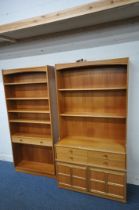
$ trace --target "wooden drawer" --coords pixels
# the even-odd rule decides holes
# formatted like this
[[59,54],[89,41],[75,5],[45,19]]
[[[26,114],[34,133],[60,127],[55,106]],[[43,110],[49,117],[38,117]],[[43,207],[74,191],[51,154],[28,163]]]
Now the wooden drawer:
[[[17,136],[13,136],[12,138],[12,142],[16,143],[27,144],[39,145],[44,146],[48,146],[48,142],[45,138],[43,139],[44,138],[40,139],[28,137]],[[51,147],[52,143],[52,142],[50,141],[49,143]]]
[[88,151],[88,161],[90,161],[95,158],[96,159],[101,159],[110,160],[125,161],[125,155],[123,154],[117,154],[104,152],[90,151]]
[[71,148],[61,147],[56,147],[56,155],[58,160],[70,162],[85,163],[87,162],[87,151],[85,150]]
[[88,160],[88,164],[93,165],[102,166],[100,167],[108,168],[106,167],[110,168],[114,169],[113,168],[117,169],[117,168],[121,169],[125,169],[126,165],[124,160],[120,159],[122,160],[115,160],[100,158],[95,158],[97,157],[89,159]]

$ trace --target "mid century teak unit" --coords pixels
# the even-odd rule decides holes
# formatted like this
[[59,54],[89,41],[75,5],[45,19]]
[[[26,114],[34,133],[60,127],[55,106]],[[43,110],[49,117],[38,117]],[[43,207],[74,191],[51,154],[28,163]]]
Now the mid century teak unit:
[[40,67],[20,69],[3,70],[3,76],[7,106],[9,121],[13,152],[14,161],[15,165],[17,171],[22,171],[26,172],[39,174],[44,175],[55,176],[54,152],[53,148],[54,142],[54,126],[53,122],[54,120],[56,125],[55,115],[55,110],[52,108],[55,100],[55,86],[54,71],[53,67],[48,66],[44,67]]
[[100,61],[63,64],[56,65],[57,89],[59,112],[59,129],[60,135],[59,140],[55,147],[56,151],[56,170],[58,182],[60,187],[113,199],[125,202],[126,200],[126,130],[127,108],[127,78],[128,58],[122,58],[120,59],[116,59]]

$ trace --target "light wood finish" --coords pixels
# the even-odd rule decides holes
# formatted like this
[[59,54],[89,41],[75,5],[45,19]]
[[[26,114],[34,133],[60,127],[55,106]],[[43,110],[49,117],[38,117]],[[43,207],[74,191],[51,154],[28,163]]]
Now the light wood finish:
[[52,124],[52,115],[54,114],[50,104],[51,98],[54,94],[52,92],[50,96],[51,91],[56,92],[52,88],[52,86],[50,91],[49,82],[54,74],[54,69],[49,66],[44,67],[38,67],[18,69],[4,70],[3,73],[3,77],[5,88],[5,93],[7,101],[7,107],[12,144],[13,149],[13,153],[15,166],[17,171],[22,171],[31,173],[35,173],[44,175],[55,176],[54,152],[53,145],[55,140],[54,134],[54,130]]
[[101,197],[115,199],[113,200],[118,200],[124,202],[126,201],[125,185],[126,175],[124,172],[118,172],[111,170],[99,169],[94,167],[86,166],[82,166],[73,164],[69,164],[62,162],[57,162],[57,176],[59,184],[59,187],[70,189],[77,191],[84,192],[90,194],[96,195]]
[[[102,0],[100,1],[94,2],[86,4],[72,8],[63,10],[49,14],[39,16],[19,21],[13,23],[5,24],[0,26],[0,35],[7,37],[7,41],[17,40],[16,41],[31,37],[55,33],[62,31],[71,30],[71,29],[80,28],[88,26],[97,25],[114,21],[124,20],[128,18],[133,18],[138,16],[138,0],[112,0],[114,1],[106,0]],[[33,33],[30,33],[30,29],[31,31]]]
[[[56,151],[57,171],[58,182],[60,187],[71,189],[96,195],[103,197],[122,201],[126,201],[126,139],[127,101],[127,93],[128,89],[127,72],[128,58],[120,58],[111,60],[97,61],[81,62],[65,64],[60,64],[56,65],[57,84],[57,88],[59,112],[59,131],[60,135],[59,140],[55,147]],[[80,172],[74,176],[73,171],[77,167],[76,171],[80,171],[78,167],[82,168],[83,172]],[[103,179],[98,178],[103,176]],[[83,178],[81,175],[83,173]]]
[[32,136],[26,136],[23,134],[24,135],[14,134],[12,136],[12,142],[17,143],[26,144],[39,145],[52,147],[53,146],[51,136],[45,137],[47,136],[43,137],[41,135],[36,137]]

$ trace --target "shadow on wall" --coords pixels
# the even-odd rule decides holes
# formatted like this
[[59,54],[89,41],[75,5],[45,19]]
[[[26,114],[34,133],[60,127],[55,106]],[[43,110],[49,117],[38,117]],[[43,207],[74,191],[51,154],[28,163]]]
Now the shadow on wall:
[[36,39],[38,40],[27,41],[23,43],[18,43],[13,45],[2,47],[0,49],[0,60],[11,59],[15,58],[32,56],[48,54],[74,50],[90,48],[115,44],[119,44],[119,43],[135,41],[139,40],[139,19],[136,19],[132,21],[126,21],[108,24],[106,24],[94,27],[90,27],[82,29],[73,30],[72,32],[70,31],[63,32],[52,34],[54,35],[47,35],[42,38]]

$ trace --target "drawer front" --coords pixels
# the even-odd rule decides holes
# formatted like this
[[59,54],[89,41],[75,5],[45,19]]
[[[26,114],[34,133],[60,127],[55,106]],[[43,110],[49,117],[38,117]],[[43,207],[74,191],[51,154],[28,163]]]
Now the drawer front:
[[88,161],[90,161],[95,158],[96,159],[112,160],[123,161],[125,161],[125,155],[123,154],[116,154],[104,152],[90,151],[88,151]]
[[48,146],[48,144],[46,140],[45,139],[37,140],[35,138],[35,140],[31,138],[25,137],[24,138],[19,136],[16,136],[12,137],[12,142],[16,143],[27,144],[33,144],[37,145]]
[[126,165],[125,161],[121,160],[122,161],[116,160],[112,160],[100,158],[93,158],[88,160],[88,164],[102,166],[100,167],[108,168],[106,167],[110,168],[114,168],[118,169],[117,168],[121,169],[125,169]]
[[81,162],[82,163],[86,163],[87,161],[87,151],[85,150],[71,148],[61,147],[56,147],[56,151],[57,159],[63,161],[79,163]]

